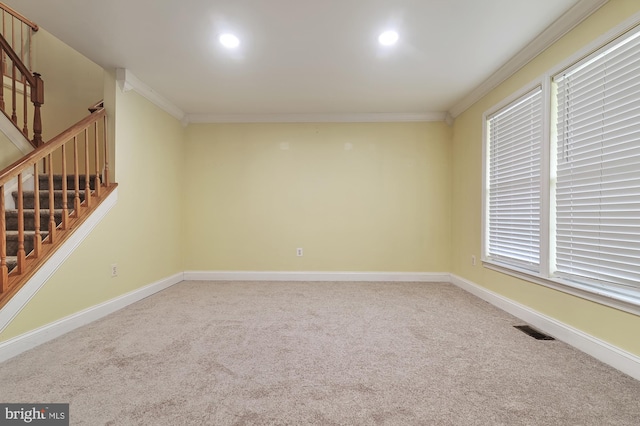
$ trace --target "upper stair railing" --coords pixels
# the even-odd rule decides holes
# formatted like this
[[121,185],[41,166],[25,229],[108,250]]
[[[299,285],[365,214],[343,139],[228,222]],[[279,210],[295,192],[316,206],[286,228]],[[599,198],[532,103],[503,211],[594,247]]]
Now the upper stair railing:
[[[2,21],[0,39],[0,54],[2,61],[2,84],[0,84],[0,109],[33,146],[38,148],[42,143],[42,124],[40,109],[44,101],[44,91],[43,82],[38,73],[33,73],[31,69],[32,62],[31,49],[31,33],[38,30],[38,26],[4,4],[0,3],[0,14]],[[33,122],[30,130],[29,122]]]
[[[37,24],[29,20],[18,12],[0,2],[0,17],[1,19],[0,32],[30,71],[32,68],[32,36],[33,32],[37,32],[39,28]],[[9,76],[11,71],[11,67],[5,56],[2,56],[2,68],[3,74]]]
[[109,161],[109,147],[107,135],[107,116],[104,108],[99,108],[87,117],[0,172],[0,309],[17,292],[49,257],[107,196],[118,185],[110,182]]

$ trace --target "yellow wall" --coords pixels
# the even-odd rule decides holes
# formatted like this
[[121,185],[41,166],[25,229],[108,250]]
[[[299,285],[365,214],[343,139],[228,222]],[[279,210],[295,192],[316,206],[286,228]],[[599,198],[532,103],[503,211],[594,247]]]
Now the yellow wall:
[[593,15],[507,81],[498,87],[457,118],[454,125],[453,146],[453,181],[452,272],[458,275],[604,340],[640,356],[640,340],[637,335],[640,328],[640,317],[626,313],[486,269],[479,265],[471,266],[470,257],[474,254],[479,260],[481,251],[482,177],[482,113],[488,109],[546,72],[636,12],[640,11],[640,3],[636,0],[611,0]]
[[[449,271],[450,237],[450,211],[451,130],[445,123],[432,123],[214,124],[190,125],[187,131],[186,157],[188,166],[185,199],[185,270],[321,271],[411,271],[444,272]],[[304,249],[304,257],[295,257],[298,246]]]
[[89,114],[87,108],[103,98],[103,69],[46,31],[42,28],[33,36],[34,70],[41,74],[45,85],[45,102],[41,109],[43,129],[43,138],[46,142]]
[[0,132],[0,170],[1,170],[10,165],[23,156],[20,150],[6,137],[4,133]]
[[[181,239],[179,225],[182,221],[181,213],[180,194],[184,171],[183,148],[184,129],[178,121],[133,92],[123,93],[113,85],[113,75],[108,75],[106,80],[112,80],[105,86],[115,89],[116,127],[116,168],[120,186],[118,203],[35,296],[32,300],[0,336],[0,342],[26,332],[184,270],[181,260]],[[118,264],[119,276],[111,279],[110,266],[113,262]]]

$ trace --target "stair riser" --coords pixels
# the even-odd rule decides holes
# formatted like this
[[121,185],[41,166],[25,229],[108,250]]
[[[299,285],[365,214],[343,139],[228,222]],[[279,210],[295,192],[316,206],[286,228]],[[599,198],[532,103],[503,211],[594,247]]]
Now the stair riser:
[[[17,256],[18,248],[18,235],[7,235],[7,256]],[[34,244],[34,239],[32,234],[30,235],[25,235],[24,242],[25,250],[25,254],[29,254],[33,250]],[[46,233],[41,235],[43,239],[47,235]]]
[[[49,180],[47,175],[40,175],[39,180],[39,190],[49,190]],[[54,190],[62,190],[62,176],[58,175],[54,175]],[[71,190],[75,189],[75,177],[72,175],[67,177],[67,189]],[[79,189],[84,190],[86,186],[86,180],[84,174],[79,177]],[[90,187],[92,190],[95,189],[95,175],[90,175]]]
[[[33,194],[23,194],[23,209],[34,209],[34,199]],[[49,196],[48,192],[42,192],[40,196],[40,208],[49,208]],[[54,209],[63,209],[63,199],[62,194],[54,194]],[[73,192],[69,192],[67,196],[67,209],[74,209],[74,200],[75,196]],[[80,192],[80,201],[84,200],[84,192]],[[17,196],[14,196],[14,199],[17,205]]]
[[[10,231],[13,230],[18,230],[18,218],[16,212],[7,212],[6,221],[6,229]],[[24,230],[26,231],[35,230],[34,219],[35,216],[33,211],[26,211],[24,215]],[[41,212],[40,219],[40,231],[48,231],[49,221],[50,220],[48,212]],[[62,217],[62,213],[55,213],[54,216],[57,225],[61,223]]]

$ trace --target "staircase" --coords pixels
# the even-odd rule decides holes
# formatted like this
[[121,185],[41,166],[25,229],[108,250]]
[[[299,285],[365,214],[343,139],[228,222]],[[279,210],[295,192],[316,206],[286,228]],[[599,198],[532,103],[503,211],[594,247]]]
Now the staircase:
[[0,26],[0,60],[2,64],[0,75],[0,118],[3,114],[20,132],[17,137],[30,142],[35,149],[0,172],[0,310],[4,307],[82,224],[118,186],[110,181],[109,159],[110,151],[109,145],[107,115],[102,102],[93,105],[88,116],[48,141],[42,141],[41,108],[44,102],[44,84],[39,74],[30,70],[30,49],[24,47],[31,43],[30,34],[38,26],[0,2],[0,16],[5,23],[9,19],[12,24]]
[[108,128],[106,110],[99,106],[91,114],[0,172],[0,309],[26,284],[35,273],[112,192],[118,185],[110,181]]
[[[80,203],[84,202],[86,185],[85,178],[79,179],[77,194],[75,190],[75,179],[73,175],[67,175],[66,192],[66,200],[63,199],[63,176],[56,173],[53,177],[54,189],[54,210],[40,209],[39,213],[40,219],[36,220],[35,213],[35,191],[23,191],[24,250],[27,257],[37,245],[41,245],[44,240],[45,244],[49,235],[49,229],[52,218],[56,228],[62,225],[64,211],[68,210],[69,217],[74,217],[75,209],[68,209],[68,206],[74,206],[76,202],[76,194]],[[5,211],[6,225],[6,237],[7,265],[9,275],[17,265],[17,259],[19,247],[19,209],[9,209]],[[49,183],[49,176],[41,174],[39,178],[39,206],[50,206]],[[90,179],[90,190],[95,196],[95,174]],[[13,191],[11,195],[16,206],[18,205],[18,191]],[[36,221],[39,224],[39,232],[36,232]]]

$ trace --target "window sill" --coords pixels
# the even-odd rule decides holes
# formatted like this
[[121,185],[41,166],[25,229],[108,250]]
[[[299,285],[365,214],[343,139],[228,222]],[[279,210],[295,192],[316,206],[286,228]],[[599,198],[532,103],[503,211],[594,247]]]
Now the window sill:
[[554,279],[543,277],[535,274],[535,272],[519,269],[492,260],[482,259],[483,266],[489,269],[527,281],[560,291],[565,293],[636,315],[640,316],[640,290],[624,289],[616,288],[610,289],[582,284],[558,278]]

